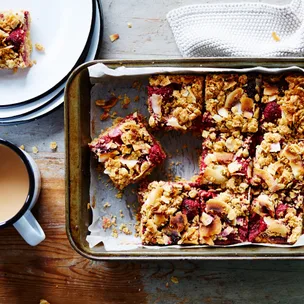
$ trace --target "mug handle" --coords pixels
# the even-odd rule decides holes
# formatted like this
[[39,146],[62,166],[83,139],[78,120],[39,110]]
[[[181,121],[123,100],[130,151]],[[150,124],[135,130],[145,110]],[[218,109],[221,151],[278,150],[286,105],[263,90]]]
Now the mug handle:
[[13,224],[16,229],[23,238],[29,245],[34,246],[38,245],[41,242],[45,239],[45,235],[44,232],[39,224],[30,211],[27,211],[18,221]]

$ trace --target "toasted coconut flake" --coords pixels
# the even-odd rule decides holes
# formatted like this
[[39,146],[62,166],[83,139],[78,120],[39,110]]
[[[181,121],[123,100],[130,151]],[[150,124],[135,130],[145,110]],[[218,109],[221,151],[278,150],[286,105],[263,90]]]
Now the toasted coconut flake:
[[161,111],[161,107],[162,97],[161,95],[153,94],[152,95],[150,99],[151,103],[151,106],[153,111],[156,115],[160,115],[160,117],[162,113]]
[[238,88],[236,89],[230,93],[228,95],[226,99],[225,106],[225,108],[230,109],[239,101],[243,93],[243,89],[242,88]]
[[111,41],[112,42],[117,41],[115,40],[119,39],[119,34],[115,33],[117,34],[113,34],[109,36],[109,37]]
[[227,163],[232,161],[234,155],[232,154],[234,153],[224,152],[214,152],[214,156],[215,156],[218,162]]
[[118,151],[113,151],[111,152],[105,153],[98,155],[98,161],[102,163],[107,161],[110,157],[111,158],[115,157],[118,153]]
[[229,114],[226,108],[221,108],[218,110],[218,114],[223,117],[226,118],[228,118]]
[[227,182],[227,178],[222,173],[225,168],[224,166],[214,166],[216,167],[212,168],[207,167],[204,172],[204,176],[205,182],[211,182],[217,184],[222,184],[226,182]]
[[240,163],[234,162],[232,164],[231,162],[228,166],[228,171],[232,174],[238,171],[242,168],[242,165]]
[[269,86],[264,88],[264,93],[262,94],[270,96],[275,95],[277,95],[279,92],[277,87],[275,86]]
[[282,149],[281,148],[280,142],[276,143],[272,143],[270,146],[270,152],[278,152]]
[[200,233],[200,237],[201,239],[205,239],[206,236],[207,238],[220,233],[222,228],[222,224],[220,218],[217,216],[215,216],[214,219],[210,225],[206,226],[205,226],[202,224],[200,224],[199,233]]
[[281,223],[277,220],[273,219],[270,217],[266,217],[265,216],[264,221],[267,225],[267,230],[275,234],[277,234],[283,237],[287,237],[286,236],[288,232],[288,228],[282,223]]
[[156,200],[162,196],[163,190],[162,188],[158,186],[159,187],[157,187],[151,191],[147,199],[144,204],[145,205],[151,205],[151,204],[153,205],[156,201]]
[[167,126],[171,126],[176,128],[185,130],[188,129],[184,126],[181,126],[178,121],[176,117],[170,117],[167,121]]
[[253,112],[253,108],[254,104],[253,99],[250,98],[245,96],[242,96],[241,101],[241,110],[244,112]]
[[203,212],[201,216],[201,219],[200,219],[204,226],[207,226],[211,224],[214,218],[210,215],[204,212]]

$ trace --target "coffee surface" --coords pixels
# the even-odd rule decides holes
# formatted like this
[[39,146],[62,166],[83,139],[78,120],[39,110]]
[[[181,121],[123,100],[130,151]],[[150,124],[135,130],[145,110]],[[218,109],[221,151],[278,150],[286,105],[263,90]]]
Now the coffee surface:
[[0,144],[0,223],[8,220],[18,213],[23,206],[28,195],[29,191],[29,177],[27,169],[24,163],[17,153],[9,148],[5,146]]

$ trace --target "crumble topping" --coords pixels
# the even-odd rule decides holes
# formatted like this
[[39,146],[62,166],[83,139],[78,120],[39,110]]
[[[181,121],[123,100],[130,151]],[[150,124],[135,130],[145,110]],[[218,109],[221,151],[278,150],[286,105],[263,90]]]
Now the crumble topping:
[[163,127],[167,129],[184,130],[194,127],[195,121],[202,113],[202,101],[203,77],[190,76],[186,75],[159,75],[150,77],[148,89],[148,108],[150,113],[149,124],[152,128],[159,127]]
[[129,184],[137,181],[145,176],[152,171],[154,167],[158,165],[165,157],[165,153],[164,152],[158,143],[148,132],[144,125],[143,125],[141,116],[135,113],[128,116],[113,126],[91,142],[89,146],[98,158],[98,161],[104,164],[104,173],[109,175],[110,178],[118,189],[122,189]]
[[258,131],[258,124],[259,110],[258,103],[260,99],[260,95],[261,75],[249,75],[251,76],[234,74],[213,74],[206,76],[205,106],[206,112],[203,118],[203,125],[210,125],[215,126],[216,130],[224,132],[237,130],[244,132],[254,133]]

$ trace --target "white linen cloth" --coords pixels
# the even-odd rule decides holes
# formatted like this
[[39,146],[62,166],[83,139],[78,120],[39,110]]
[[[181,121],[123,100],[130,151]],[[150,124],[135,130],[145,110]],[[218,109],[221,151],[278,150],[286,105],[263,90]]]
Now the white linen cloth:
[[173,32],[178,47],[181,53],[185,57],[270,57],[293,56],[298,57],[304,55],[304,0],[293,0],[290,4],[282,6],[259,3],[203,4],[191,5],[178,8],[171,11],[167,14],[167,19]]

